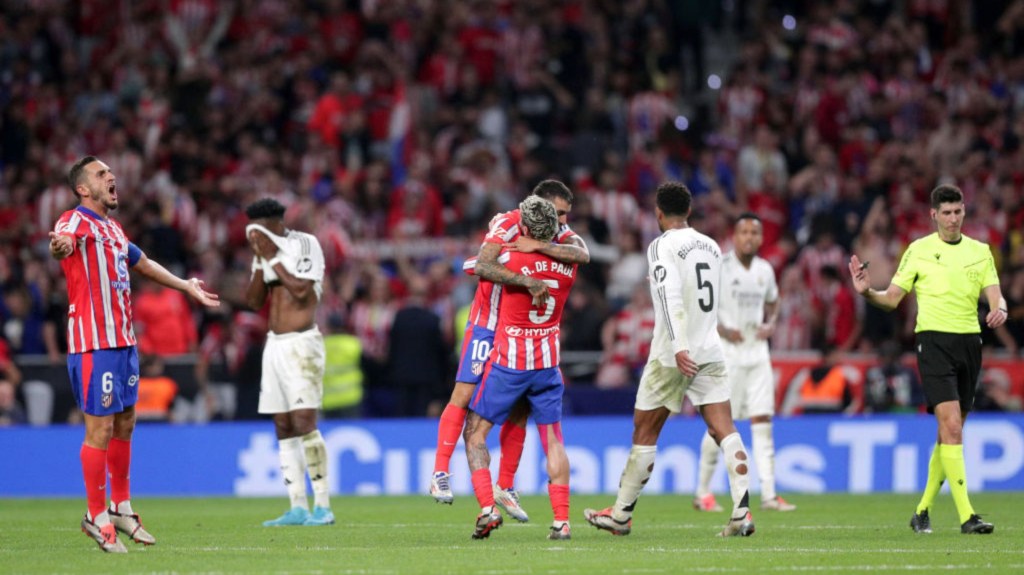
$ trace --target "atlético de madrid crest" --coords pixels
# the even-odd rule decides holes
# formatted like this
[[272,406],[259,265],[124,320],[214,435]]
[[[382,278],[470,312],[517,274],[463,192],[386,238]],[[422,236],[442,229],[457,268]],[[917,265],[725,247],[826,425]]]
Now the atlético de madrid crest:
[[471,367],[471,371],[473,375],[478,376],[482,375],[483,367],[483,362],[473,361]]

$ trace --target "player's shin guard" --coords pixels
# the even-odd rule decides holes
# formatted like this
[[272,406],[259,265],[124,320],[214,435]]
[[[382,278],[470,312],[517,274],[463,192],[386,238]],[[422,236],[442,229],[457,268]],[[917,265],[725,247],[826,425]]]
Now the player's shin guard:
[[770,501],[776,498],[774,467],[774,455],[773,426],[771,422],[751,423],[753,454],[761,481],[761,501]]
[[440,418],[438,429],[438,436],[435,456],[434,471],[449,471],[450,461],[463,428],[467,415],[467,409],[448,403],[445,408]]
[[[93,522],[101,526],[107,522],[106,507],[107,492],[106,485],[106,468],[107,450],[102,450],[83,444],[80,451],[80,456],[87,498],[87,507],[89,515]],[[98,521],[102,513],[103,518]]]
[[729,478],[730,490],[734,505],[732,517],[737,517],[740,510],[746,511],[749,506],[749,473],[748,456],[739,433],[733,433],[721,440],[720,445],[722,449]]
[[526,429],[515,424],[507,419],[500,429],[499,437],[501,450],[499,469],[498,486],[503,489],[508,489],[514,487],[514,477],[519,465],[524,448],[526,433]]
[[657,445],[634,445],[631,449],[627,463],[620,479],[620,484],[616,501],[613,507],[612,518],[622,523],[630,518],[642,489],[649,479],[653,471]]
[[695,495],[699,497],[710,493],[710,482],[716,468],[718,461],[720,447],[714,440],[707,431],[705,431],[700,448],[700,458],[698,468],[698,483]]
[[569,521],[570,494],[569,485],[565,485],[549,483],[548,488],[549,496],[553,511],[553,518],[555,522]]
[[959,516],[960,524],[965,523],[975,512],[969,500],[967,488],[965,466],[963,456],[963,445],[952,445],[944,444],[939,446],[940,455],[942,466],[949,484],[951,494],[954,500]]
[[946,477],[946,473],[944,469],[940,455],[941,444],[935,444],[929,461],[927,482],[921,499],[915,512],[919,514],[931,508],[935,498],[939,492]]
[[116,438],[111,438],[106,454],[106,462],[110,483],[110,500],[116,506],[123,502],[130,500],[130,474],[131,442]]
[[495,505],[491,474],[489,468],[483,468],[472,472],[471,478],[475,495],[480,505],[481,509],[490,509]]
[[288,492],[292,508],[297,507],[308,510],[305,483],[306,465],[303,450],[303,440],[299,437],[279,439],[279,457],[282,476]]
[[301,437],[306,463],[306,469],[309,476],[314,494],[314,505],[326,509],[330,509],[329,494],[329,484],[327,476],[327,465],[326,446],[320,431],[317,429]]

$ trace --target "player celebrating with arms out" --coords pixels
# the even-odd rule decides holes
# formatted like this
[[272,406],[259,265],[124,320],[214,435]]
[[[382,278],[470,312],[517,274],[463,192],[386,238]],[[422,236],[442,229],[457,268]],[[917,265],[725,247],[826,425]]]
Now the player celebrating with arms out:
[[656,193],[656,215],[662,234],[647,247],[650,289],[655,306],[655,325],[650,355],[641,377],[635,405],[633,443],[627,463],[621,477],[617,500],[613,506],[602,510],[585,509],[583,514],[590,524],[616,535],[627,535],[631,532],[632,518],[640,493],[650,478],[654,466],[658,439],[669,414],[680,412],[685,394],[699,410],[711,435],[724,452],[734,506],[729,521],[719,536],[749,536],[755,532],[749,510],[747,452],[731,418],[730,392],[718,329],[718,307],[720,298],[721,252],[715,241],[688,226],[692,196],[684,184],[667,182],[658,186]]
[[[115,534],[119,530],[137,543],[154,544],[156,539],[144,529],[130,502],[130,477],[131,443],[136,421],[135,405],[138,397],[139,364],[136,340],[133,329],[129,269],[134,270],[150,280],[186,293],[204,306],[219,306],[218,296],[205,291],[203,282],[195,277],[187,280],[176,277],[160,264],[148,258],[136,245],[129,241],[119,223],[109,216],[119,205],[116,178],[108,165],[93,156],[87,156],[75,163],[68,174],[69,184],[80,202],[79,206],[61,215],[50,235],[50,254],[60,262],[67,281],[69,301],[68,320],[68,369],[73,393],[84,418],[85,436],[80,455],[87,496],[87,512],[81,523],[82,530],[106,552],[123,553],[127,551]],[[106,479],[109,472],[110,482],[110,507],[106,501]]]
[[[543,283],[550,291],[540,309],[534,306],[534,297],[523,287],[510,287],[505,291],[489,363],[472,399],[464,433],[465,443],[474,489],[481,511],[476,521],[473,539],[485,538],[503,523],[502,515],[494,508],[496,501],[489,468],[490,460],[486,439],[493,425],[503,423],[516,403],[524,397],[529,403],[548,460],[549,492],[554,518],[548,538],[562,540],[571,538],[568,519],[569,503],[569,464],[564,447],[560,422],[564,387],[559,365],[559,326],[564,305],[575,279],[576,266],[559,262],[541,253],[505,252],[498,260],[506,266]],[[550,242],[559,228],[555,207],[550,201],[531,195],[520,204],[519,213],[528,237],[539,242]]]
[[932,190],[930,214],[938,230],[909,244],[887,290],[872,289],[867,262],[862,263],[856,255],[851,256],[849,268],[854,288],[871,304],[887,311],[895,309],[910,290],[916,290],[918,309],[916,325],[917,362],[929,410],[938,420],[937,442],[930,459],[925,490],[909,525],[916,533],[931,533],[930,508],[943,483],[947,478],[963,534],[990,534],[995,528],[975,513],[968,497],[963,449],[963,423],[973,406],[981,368],[981,341],[977,310],[980,294],[984,293],[989,309],[985,323],[994,330],[1007,320],[1007,304],[1002,295],[993,257],[988,245],[961,234],[965,210],[962,192],[956,186],[944,184]]
[[[429,493],[439,502],[451,504],[453,500],[450,484],[450,460],[466,419],[468,404],[490,356],[505,284],[526,287],[535,295],[536,301],[546,302],[547,287],[535,278],[514,272],[496,261],[503,247],[513,251],[538,252],[568,264],[589,263],[589,253],[583,240],[568,228],[567,217],[574,200],[572,192],[561,181],[545,180],[533,188],[532,195],[551,201],[555,206],[559,224],[554,240],[543,242],[521,235],[521,213],[518,209],[496,215],[490,223],[490,228],[477,257],[467,260],[463,270],[481,276],[469,313],[454,391],[440,418],[434,469]],[[516,408],[500,429],[501,459],[499,477],[494,490],[498,505],[519,521],[527,521],[529,517],[519,504],[518,494],[513,487],[514,476],[524,447],[527,412]]]
[[[772,418],[775,407],[775,390],[768,341],[774,331],[778,308],[778,290],[773,269],[767,261],[756,255],[763,241],[762,224],[758,215],[748,212],[736,218],[733,238],[734,250],[723,257],[718,332],[723,340],[722,345],[730,382],[732,415],[734,420],[750,418],[751,422],[752,448],[761,481],[761,509],[792,512],[797,507],[778,496],[775,490]],[[722,511],[710,489],[710,481],[718,461],[719,447],[709,433],[705,433],[701,445],[698,486],[693,504],[698,511]]]
[[[289,493],[291,508],[280,517],[263,522],[264,526],[304,525],[309,526],[332,525],[335,519],[330,507],[325,441],[317,427],[317,412],[322,401],[325,352],[323,338],[313,319],[321,297],[325,263],[322,250],[314,235],[284,228],[285,207],[273,199],[263,199],[252,204],[245,210],[250,222],[245,231],[254,254],[253,273],[246,295],[248,305],[254,310],[261,310],[269,295],[270,301],[269,331],[263,355],[259,412],[273,415],[282,474]],[[314,511],[308,512],[305,477],[307,471],[314,491]]]

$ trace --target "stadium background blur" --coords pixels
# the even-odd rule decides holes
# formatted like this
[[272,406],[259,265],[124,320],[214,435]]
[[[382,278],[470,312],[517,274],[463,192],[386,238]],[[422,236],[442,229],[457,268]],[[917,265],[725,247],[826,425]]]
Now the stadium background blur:
[[980,407],[1019,412],[1024,392],[1024,115],[1024,2],[945,0],[732,1],[664,0],[285,1],[269,0],[10,1],[0,13],[0,423],[75,421],[63,358],[66,293],[60,268],[47,254],[47,233],[61,212],[77,204],[64,179],[72,161],[91,153],[113,167],[124,202],[115,216],[140,248],[176,272],[201,276],[227,305],[202,312],[174,292],[143,284],[133,286],[137,329],[156,420],[189,421],[254,418],[265,317],[243,308],[250,256],[244,237],[244,205],[269,195],[288,205],[287,224],[316,234],[325,250],[329,274],[318,320],[324,333],[355,335],[360,345],[365,393],[359,407],[338,413],[374,417],[435,415],[450,390],[452,372],[423,373],[410,349],[390,348],[397,311],[422,301],[436,314],[452,365],[475,280],[461,272],[461,261],[475,252],[491,215],[514,206],[541,178],[567,181],[578,198],[569,222],[594,254],[573,291],[562,332],[569,409],[579,413],[628,413],[653,321],[645,283],[644,247],[658,232],[650,198],[658,181],[686,181],[695,195],[694,226],[729,247],[732,216],[751,209],[765,222],[762,255],[775,267],[782,295],[782,314],[771,347],[783,376],[779,404],[787,406],[786,388],[825,357],[851,369],[847,412],[921,409],[919,396],[884,390],[895,377],[870,373],[912,344],[913,301],[891,315],[867,307],[850,290],[844,269],[851,251],[872,262],[872,277],[887,282],[907,242],[931,231],[926,194],[940,181],[961,186],[969,209],[963,233],[992,245],[1011,318],[1004,329],[984,332],[989,360]]

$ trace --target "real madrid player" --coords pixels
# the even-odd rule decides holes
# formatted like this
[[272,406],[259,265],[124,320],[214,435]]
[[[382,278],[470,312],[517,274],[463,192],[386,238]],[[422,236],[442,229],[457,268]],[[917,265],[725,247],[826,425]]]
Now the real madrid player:
[[[272,414],[278,440],[281,471],[290,499],[291,508],[278,518],[264,522],[263,526],[332,525],[335,519],[330,507],[325,441],[317,427],[317,413],[322,401],[325,352],[323,338],[313,318],[321,297],[325,263],[321,247],[314,235],[284,228],[285,207],[273,199],[261,199],[246,208],[250,223],[245,231],[254,255],[251,280],[246,295],[247,304],[254,310],[260,310],[270,297],[269,329],[263,355],[259,413]],[[309,512],[305,478],[307,472],[314,492],[314,509]]]
[[667,182],[658,186],[656,193],[656,216],[663,234],[651,243],[647,251],[650,288],[655,307],[655,325],[650,356],[642,374],[635,405],[632,445],[614,505],[602,510],[585,509],[584,515],[589,524],[617,535],[629,535],[638,498],[654,469],[658,438],[669,414],[680,412],[685,394],[699,410],[711,435],[724,452],[733,503],[730,519],[719,536],[748,536],[754,533],[754,524],[749,511],[748,455],[731,415],[730,392],[718,328],[722,255],[715,241],[688,226],[692,196],[684,184]]

